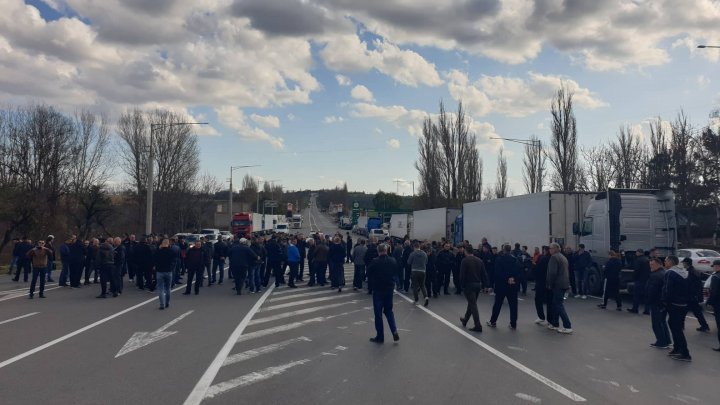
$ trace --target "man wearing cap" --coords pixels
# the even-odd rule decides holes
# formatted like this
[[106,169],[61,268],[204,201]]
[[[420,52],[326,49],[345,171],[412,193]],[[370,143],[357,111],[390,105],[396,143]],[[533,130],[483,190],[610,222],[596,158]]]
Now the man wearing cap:
[[[714,260],[712,268],[714,272],[710,277],[710,281],[709,294],[707,304],[713,307],[714,311],[714,316],[718,333],[718,340],[720,343],[720,260]],[[720,344],[717,348],[713,348],[713,351],[720,352]]]

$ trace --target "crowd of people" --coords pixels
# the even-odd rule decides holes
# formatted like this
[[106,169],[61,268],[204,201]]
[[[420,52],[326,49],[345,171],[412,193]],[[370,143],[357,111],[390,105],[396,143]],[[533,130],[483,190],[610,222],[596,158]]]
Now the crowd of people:
[[[28,297],[33,299],[39,279],[39,297],[45,298],[45,282],[51,282],[57,254],[62,265],[58,285],[72,288],[100,284],[100,293],[97,298],[117,297],[122,294],[125,277],[140,290],[158,291],[161,310],[169,307],[171,288],[186,283],[184,295],[199,294],[203,285],[223,284],[227,268],[227,278],[234,281],[234,294],[259,293],[273,282],[276,287],[298,288],[296,283],[307,280],[307,286],[329,286],[341,293],[346,283],[343,264],[352,263],[354,267],[352,286],[355,291],[367,289],[367,294],[373,295],[376,335],[370,341],[384,342],[382,315],[386,317],[394,340],[400,340],[392,309],[392,296],[395,291],[412,293],[415,304],[429,306],[431,298],[452,294],[463,295],[467,302],[466,310],[460,321],[464,328],[473,319],[471,331],[483,332],[476,300],[483,293],[494,295],[494,304],[486,326],[495,328],[505,301],[510,311],[509,328],[518,328],[518,295],[527,295],[528,279],[534,279],[536,323],[563,334],[574,333],[564,302],[570,296],[585,300],[589,294],[588,272],[594,262],[582,244],[575,250],[555,244],[535,248],[532,254],[518,243],[494,247],[484,238],[476,249],[467,241],[454,246],[448,241],[429,241],[359,239],[353,243],[351,235],[314,233],[308,237],[301,234],[273,234],[269,236],[237,237],[229,241],[220,240],[215,243],[201,239],[189,245],[182,237],[145,236],[136,241],[135,235],[82,240],[73,235],[56,249],[53,235],[34,244],[25,237],[15,241],[9,274],[15,269],[14,282],[22,275],[25,282],[33,274]],[[662,349],[673,349],[668,354],[675,360],[692,361],[683,332],[686,314],[691,311],[701,324],[697,331],[708,332],[710,328],[703,314],[703,283],[691,260],[670,256],[661,260],[654,249],[647,252],[640,249],[633,256],[611,249],[604,267],[601,309],[605,309],[610,299],[616,301],[616,310],[621,311],[620,281],[623,268],[633,268],[632,313],[649,315],[656,340],[650,346]],[[720,309],[720,261],[715,261],[712,274],[705,284],[709,291],[708,305]],[[715,322],[720,324],[720,310],[714,312]]]

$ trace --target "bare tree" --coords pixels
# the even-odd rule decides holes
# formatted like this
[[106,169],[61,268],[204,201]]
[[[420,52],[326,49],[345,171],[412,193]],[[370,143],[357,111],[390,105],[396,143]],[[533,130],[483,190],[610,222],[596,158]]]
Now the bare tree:
[[720,238],[720,164],[720,129],[716,130],[706,127],[700,136],[698,148],[695,153],[695,160],[699,163],[701,184],[703,187],[703,194],[706,194],[710,203],[714,205],[716,217],[716,224],[713,233],[713,245],[718,247],[718,238]]
[[581,148],[581,153],[584,163],[584,171],[583,175],[579,176],[580,183],[578,188],[582,190],[602,192],[606,190],[614,184],[615,172],[613,161],[612,151],[606,146],[597,146],[588,148]]
[[615,170],[615,183],[617,187],[626,188],[634,188],[639,187],[645,152],[638,138],[632,135],[630,126],[620,127],[616,140],[609,145],[612,152],[612,164]]
[[525,152],[523,160],[523,179],[525,187],[527,193],[535,193],[542,192],[546,168],[546,157],[542,142],[536,135],[530,136],[530,143],[525,145]]
[[496,177],[495,192],[495,198],[503,198],[507,197],[508,192],[507,175],[507,160],[505,156],[502,147],[499,153],[498,160]]
[[699,178],[700,174],[698,162],[694,159],[697,143],[693,135],[693,128],[684,112],[680,111],[671,126],[672,130],[669,149],[672,169],[671,176],[672,182],[675,192],[678,211],[684,213],[687,222],[685,228],[685,239],[689,242],[693,242],[692,227],[693,211],[704,198]]
[[551,180],[554,188],[561,191],[575,191],[577,183],[577,160],[578,156],[577,143],[577,132],[576,121],[573,110],[573,95],[572,91],[567,90],[563,83],[553,99],[551,106],[552,124],[552,136],[550,145],[552,150],[550,157],[551,163],[555,171]]
[[486,186],[488,187],[485,187],[482,194],[483,194],[483,200],[491,200],[496,198],[496,192],[494,187]]
[[423,123],[423,134],[419,141],[418,149],[419,157],[415,164],[416,169],[418,170],[420,179],[419,188],[420,199],[425,207],[434,207],[438,205],[440,194],[440,168],[439,145],[436,127],[429,116]]
[[671,182],[671,160],[668,142],[668,137],[661,119],[659,118],[650,122],[650,150],[647,157],[645,168],[646,176],[645,186],[649,188],[664,189],[670,188]]

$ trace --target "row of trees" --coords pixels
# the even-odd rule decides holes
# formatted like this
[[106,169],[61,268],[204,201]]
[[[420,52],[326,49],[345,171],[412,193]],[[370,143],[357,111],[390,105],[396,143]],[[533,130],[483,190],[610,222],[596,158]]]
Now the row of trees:
[[[650,123],[650,137],[646,142],[628,126],[622,126],[610,144],[590,147],[579,147],[577,125],[573,109],[573,94],[562,85],[553,98],[550,109],[552,119],[550,139],[548,145],[535,136],[518,141],[525,144],[522,166],[522,175],[525,192],[534,193],[546,190],[569,191],[601,191],[611,188],[641,188],[664,189],[671,188],[675,191],[677,209],[691,225],[695,211],[702,206],[714,206],[716,216],[715,242],[720,231],[720,128],[694,126],[682,110],[671,123],[658,118]],[[483,171],[482,158],[478,156],[474,135],[468,132],[466,114],[461,102],[455,114],[447,114],[442,102],[437,120],[427,118],[424,123],[423,134],[419,141],[419,157],[415,164],[420,178],[419,205],[424,208],[447,207],[459,207],[464,202],[506,197],[512,193],[508,186],[507,160],[502,149],[499,151],[495,185],[483,185]],[[692,226],[685,226],[685,240],[692,241]],[[717,119],[720,113],[715,112],[712,116]]]

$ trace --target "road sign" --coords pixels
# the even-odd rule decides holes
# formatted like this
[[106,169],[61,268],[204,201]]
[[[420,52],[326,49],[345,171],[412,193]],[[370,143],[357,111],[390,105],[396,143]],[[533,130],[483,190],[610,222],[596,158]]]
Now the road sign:
[[352,201],[352,208],[355,209],[359,209],[360,205],[358,201],[354,201],[353,203]]
[[268,200],[264,201],[264,207],[269,208],[277,208],[278,206],[278,202],[274,200]]

